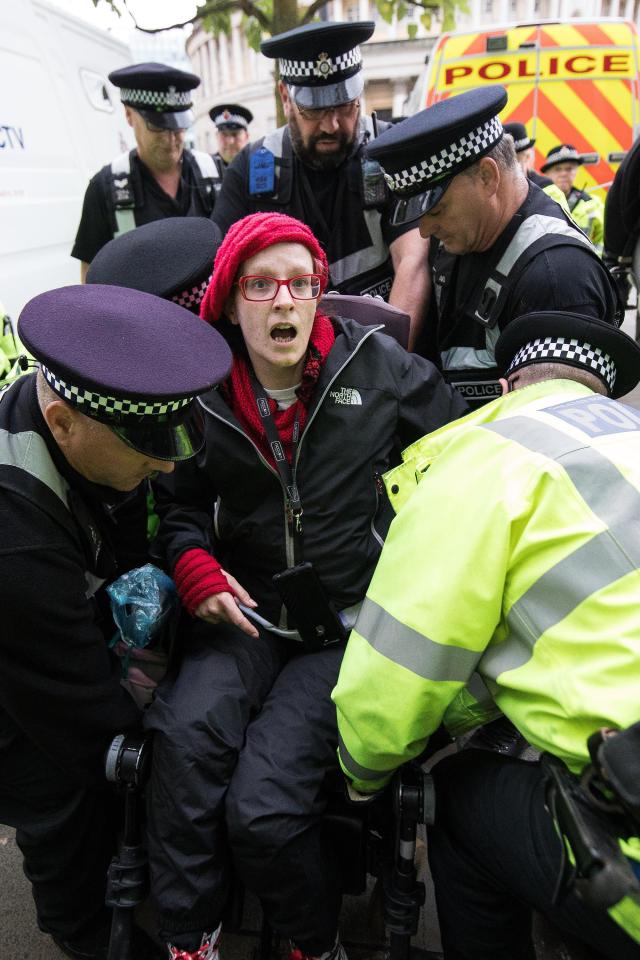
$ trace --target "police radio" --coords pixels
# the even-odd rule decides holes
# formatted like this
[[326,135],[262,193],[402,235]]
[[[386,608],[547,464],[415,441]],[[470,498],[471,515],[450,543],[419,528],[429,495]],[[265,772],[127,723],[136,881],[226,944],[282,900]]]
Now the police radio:
[[[365,156],[361,158],[361,196],[364,209],[378,209],[388,200],[388,192],[382,168],[378,162]],[[374,138],[378,136],[377,118],[374,110],[371,115],[372,119]]]

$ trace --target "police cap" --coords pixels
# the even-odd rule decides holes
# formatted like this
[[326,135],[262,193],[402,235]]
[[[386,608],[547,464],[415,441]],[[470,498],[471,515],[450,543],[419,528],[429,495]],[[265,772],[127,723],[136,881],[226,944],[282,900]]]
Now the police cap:
[[231,351],[222,337],[209,326],[178,305],[140,291],[98,284],[63,287],[38,295],[27,303],[19,317],[18,328],[23,344],[40,363],[43,376],[54,392],[87,416],[108,425],[124,441],[139,452],[163,460],[184,460],[196,453],[203,443],[202,414],[193,399],[227,377],[231,367]]
[[196,313],[211,278],[213,261],[222,240],[221,230],[210,219],[202,217],[169,217],[146,224],[113,239],[103,246],[91,263],[86,278],[89,284],[107,284],[139,290],[170,300]]
[[253,119],[253,115],[250,110],[238,104],[228,103],[223,104],[218,104],[209,110],[209,115],[212,121],[219,130],[238,130],[242,129],[247,130],[249,124]]
[[441,101],[388,129],[367,146],[367,155],[381,164],[389,187],[399,200],[393,218],[395,223],[405,223],[417,219],[438,203],[455,176],[489,152],[503,138],[503,128],[498,115],[507,102],[507,93],[503,86],[493,85],[469,91]]
[[510,122],[504,124],[504,132],[511,135],[514,141],[516,153],[519,153],[533,147],[536,141],[535,138],[529,138],[525,124],[518,122]]
[[561,144],[552,148],[547,155],[545,164],[540,167],[542,173],[561,163],[574,163],[581,166],[584,162],[584,158],[572,144]]
[[298,106],[309,109],[318,109],[340,105],[355,100],[361,95],[364,85],[360,44],[369,39],[375,28],[375,23],[371,21],[356,22],[340,22],[309,24],[280,34],[261,43],[261,51],[266,57],[279,59],[280,78],[290,87],[293,98]]
[[108,75],[111,82],[120,89],[121,101],[136,110],[147,120],[156,126],[168,129],[185,129],[193,123],[194,117],[192,110],[192,92],[200,83],[200,79],[194,74],[159,63],[150,62],[133,65],[113,71]]
[[511,321],[498,338],[495,349],[498,367],[508,375],[523,367],[536,363],[559,363],[585,370],[597,376],[606,386],[610,396],[617,398],[625,395],[640,382],[640,346],[631,337],[615,326],[602,320],[563,311],[546,311],[525,314]]

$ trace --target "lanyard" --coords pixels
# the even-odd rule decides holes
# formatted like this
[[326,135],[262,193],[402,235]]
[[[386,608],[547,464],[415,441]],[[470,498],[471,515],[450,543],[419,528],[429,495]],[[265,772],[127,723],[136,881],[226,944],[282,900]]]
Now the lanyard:
[[[252,374],[251,381],[258,411],[264,425],[265,431],[285,495],[287,520],[294,543],[294,549],[297,556],[297,560],[301,559],[303,526],[302,521],[303,510],[294,473],[288,460],[270,408],[268,398],[262,386]],[[300,427],[297,411],[293,422],[292,442],[292,463],[295,464],[297,451],[300,438]]]

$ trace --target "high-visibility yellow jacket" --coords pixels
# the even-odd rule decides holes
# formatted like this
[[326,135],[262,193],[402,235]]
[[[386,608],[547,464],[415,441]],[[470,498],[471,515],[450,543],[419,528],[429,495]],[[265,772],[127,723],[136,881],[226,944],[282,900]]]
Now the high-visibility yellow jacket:
[[640,719],[640,413],[571,382],[557,379],[518,390],[425,437],[404,452],[405,463],[385,477],[392,502],[400,506],[350,640],[334,696],[338,710],[341,764],[358,789],[372,791],[384,784],[397,766],[420,753],[457,694],[478,675],[496,703],[535,747],[552,752],[577,772],[588,762],[586,738],[600,726],[624,727]]
[[604,203],[598,196],[573,188],[567,199],[571,217],[580,228],[584,231],[601,255],[603,249],[604,229]]
[[600,727],[623,728],[640,719],[640,412],[599,395],[572,381],[554,380],[520,389],[421,439],[403,453],[404,463],[384,478],[397,513],[347,648],[333,697],[338,714],[341,766],[360,792],[373,792],[385,784],[397,766],[420,754],[452,704],[474,684],[489,691],[494,702],[536,748],[553,753],[577,773],[588,763],[587,738]]

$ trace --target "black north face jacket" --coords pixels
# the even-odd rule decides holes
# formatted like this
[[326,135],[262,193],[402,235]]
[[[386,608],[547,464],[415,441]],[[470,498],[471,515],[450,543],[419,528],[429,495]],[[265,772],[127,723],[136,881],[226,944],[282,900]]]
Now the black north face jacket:
[[[364,327],[351,320],[335,319],[336,339],[320,375],[297,452],[295,473],[304,512],[304,557],[313,564],[336,607],[340,610],[363,599],[393,515],[380,477],[397,459],[398,451],[420,437],[466,412],[466,405],[455,390],[446,384],[430,361],[408,353],[377,327]],[[200,398],[206,419],[206,447],[195,459],[177,465],[175,473],[156,482],[157,508],[161,519],[160,540],[171,569],[184,551],[197,547],[210,550],[258,603],[258,612],[273,622],[280,620],[280,602],[271,577],[293,563],[282,488],[277,471],[267,463],[233,415],[217,389]]]

